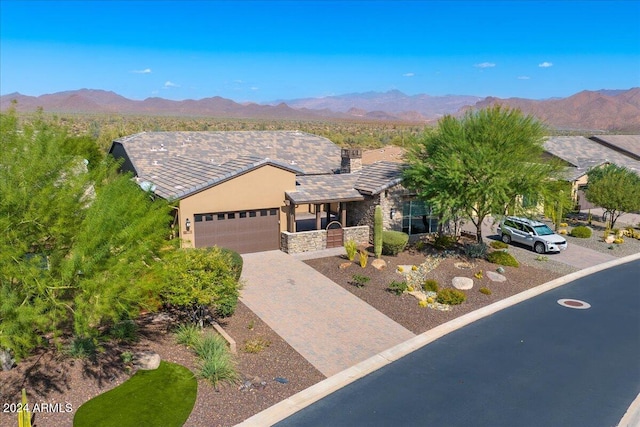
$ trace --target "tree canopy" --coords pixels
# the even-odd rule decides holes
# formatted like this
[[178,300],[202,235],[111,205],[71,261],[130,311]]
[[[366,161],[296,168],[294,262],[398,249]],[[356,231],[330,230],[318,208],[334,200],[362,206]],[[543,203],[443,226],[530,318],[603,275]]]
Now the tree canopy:
[[405,185],[415,190],[420,198],[431,204],[435,211],[446,221],[463,215],[471,220],[476,227],[478,242],[482,241],[481,224],[487,216],[494,213],[503,214],[510,210],[516,212],[524,208],[517,202],[519,196],[539,197],[544,198],[549,181],[559,169],[559,165],[543,159],[543,142],[545,127],[532,116],[526,116],[519,110],[495,106],[476,111],[469,111],[462,117],[445,116],[439,122],[435,132],[425,133],[419,142],[410,149],[408,155],[409,167],[404,171]]
[[632,171],[625,168],[612,164],[608,164],[604,166],[591,169],[588,173],[588,185],[585,195],[588,201],[603,208],[608,218],[608,227],[613,229],[618,218],[625,212],[631,212],[640,211],[640,177]]
[[118,174],[116,163],[104,157],[90,139],[70,137],[64,128],[35,119],[31,124],[20,126],[14,111],[0,115],[0,349],[11,349],[19,359],[40,343],[45,335],[60,335],[67,325],[73,325],[73,333],[79,336],[92,336],[103,322],[116,321],[133,315],[142,307],[156,303],[159,283],[144,280],[146,275],[157,261],[169,232],[170,208],[164,200],[154,200],[131,181],[130,176]]

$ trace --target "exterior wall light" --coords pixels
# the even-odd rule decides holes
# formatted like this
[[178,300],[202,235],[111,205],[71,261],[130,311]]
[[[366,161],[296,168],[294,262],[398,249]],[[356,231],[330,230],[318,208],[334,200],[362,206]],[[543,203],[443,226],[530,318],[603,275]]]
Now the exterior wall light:
[[391,208],[390,211],[390,218],[393,219],[394,219],[394,217],[396,210],[395,208]]
[[188,232],[190,231],[191,223],[190,219],[188,217],[185,222],[186,231]]

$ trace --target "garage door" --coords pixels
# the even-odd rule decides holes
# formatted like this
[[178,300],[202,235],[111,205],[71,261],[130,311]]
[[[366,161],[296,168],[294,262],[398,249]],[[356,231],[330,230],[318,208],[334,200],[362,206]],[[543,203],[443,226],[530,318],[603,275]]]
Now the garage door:
[[277,208],[243,211],[195,214],[194,220],[195,247],[207,247],[215,245],[235,250],[240,253],[246,253],[280,249],[279,210]]

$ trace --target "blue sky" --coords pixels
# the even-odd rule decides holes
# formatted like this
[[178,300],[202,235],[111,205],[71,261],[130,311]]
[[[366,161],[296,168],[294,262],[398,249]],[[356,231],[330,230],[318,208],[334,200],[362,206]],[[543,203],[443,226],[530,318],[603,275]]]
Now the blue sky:
[[30,96],[83,88],[110,90],[135,100],[155,96],[178,100],[220,96],[238,101],[267,101],[397,89],[410,95],[424,93],[435,96],[446,94],[533,98],[566,97],[582,90],[623,89],[640,86],[640,1],[405,1],[190,1],[35,1],[1,0],[0,5],[0,94],[19,92]]

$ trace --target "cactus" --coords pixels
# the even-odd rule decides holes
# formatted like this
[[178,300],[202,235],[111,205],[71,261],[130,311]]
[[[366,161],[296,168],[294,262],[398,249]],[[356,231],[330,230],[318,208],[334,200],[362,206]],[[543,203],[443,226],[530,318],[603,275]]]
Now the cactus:
[[18,427],[32,427],[30,413],[28,409],[28,403],[27,398],[26,391],[23,387],[22,392],[22,403],[21,407],[17,410],[18,418]]
[[374,253],[376,258],[380,259],[382,251],[382,242],[383,220],[381,207],[379,205],[375,207],[374,222]]

